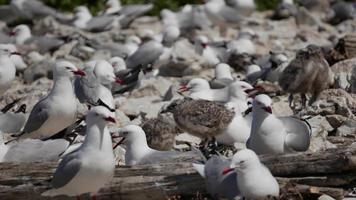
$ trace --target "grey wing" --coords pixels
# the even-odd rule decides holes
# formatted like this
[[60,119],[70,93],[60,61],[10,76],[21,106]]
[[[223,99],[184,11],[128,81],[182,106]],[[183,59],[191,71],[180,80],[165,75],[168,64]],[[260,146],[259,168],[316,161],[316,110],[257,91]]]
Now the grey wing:
[[64,158],[60,163],[55,172],[51,183],[52,187],[56,189],[64,186],[68,183],[76,176],[80,169],[82,164],[80,159],[77,156],[77,151],[76,151],[72,153],[71,153],[64,157]]
[[230,162],[227,158],[220,156],[213,155],[207,162],[206,161],[204,172],[205,170],[205,175],[207,184],[207,188],[209,192],[214,197],[218,199],[222,197],[228,198],[229,199],[233,199],[240,194],[237,184],[237,179],[236,172],[231,172],[228,174],[224,175],[222,174],[224,170],[224,169],[229,168],[230,164]]
[[25,2],[24,0],[23,8],[31,13],[31,15],[44,16],[50,15],[52,16],[56,16],[56,10],[55,10],[52,8],[43,4],[43,3],[37,0],[26,0]]
[[230,7],[226,6],[224,7],[223,8],[219,13],[224,19],[228,22],[236,23],[241,21],[242,18],[236,10]]
[[120,19],[120,23],[121,27],[127,27],[133,20],[142,15],[148,12],[153,8],[153,4],[148,4],[144,5],[129,5],[122,8],[120,12],[124,17]]
[[26,114],[22,113],[13,113],[9,112],[7,113],[1,113],[0,116],[0,130],[5,133],[16,133],[20,131],[23,127],[25,123],[27,118]]
[[141,65],[145,67],[147,66],[145,65],[153,64],[159,57],[163,52],[163,46],[161,43],[154,41],[149,41],[141,46],[135,53],[128,58],[126,62],[127,68],[133,68],[137,67]]
[[59,157],[66,149],[69,145],[69,142],[63,139],[60,139],[43,141],[35,139],[27,139],[20,142],[9,143],[11,145],[7,153],[3,159],[7,162],[41,162],[58,161]]
[[289,149],[291,149],[295,151],[304,151],[308,150],[310,143],[312,131],[310,125],[305,121],[296,118],[290,117],[279,117],[283,124],[286,129],[287,133],[285,140],[285,146]]
[[112,28],[112,25],[115,19],[113,19],[117,16],[99,16],[91,19],[86,25],[86,29],[90,31],[97,32],[104,31],[109,29]]
[[90,81],[84,78],[76,78],[74,82],[74,90],[77,97],[81,103],[88,102],[86,103],[92,104],[96,104],[99,98],[98,97],[97,91],[98,89],[98,84],[96,80],[94,80]]
[[46,52],[54,50],[58,48],[62,45],[64,44],[64,42],[63,40],[51,37],[36,37],[34,41],[39,49],[40,53],[46,53]]
[[23,131],[26,135],[26,133],[30,133],[37,130],[46,122],[49,117],[49,115],[48,104],[46,100],[48,98],[46,97],[35,105],[30,114]]

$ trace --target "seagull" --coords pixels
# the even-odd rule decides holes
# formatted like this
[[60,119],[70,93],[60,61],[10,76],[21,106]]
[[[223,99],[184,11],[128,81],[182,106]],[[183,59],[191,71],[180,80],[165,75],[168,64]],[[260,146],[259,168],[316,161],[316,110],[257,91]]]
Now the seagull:
[[125,165],[130,165],[130,166],[134,165],[147,164],[153,164],[169,160],[182,158],[185,159],[192,159],[197,157],[197,153],[193,151],[184,152],[168,151],[160,151],[153,149],[148,146],[146,138],[145,133],[142,128],[136,125],[128,125],[118,130],[119,136],[123,138],[120,140],[119,144],[123,144],[126,148],[125,159]]
[[256,33],[253,30],[249,29],[244,29],[240,31],[236,39],[234,40],[232,40],[227,43],[227,47],[232,53],[241,54],[246,53],[250,55],[252,55],[256,54],[256,51],[255,46],[252,40],[252,39],[256,37]]
[[111,64],[114,69],[114,72],[115,74],[127,69],[126,64],[123,58],[115,56],[109,59],[109,63]]
[[229,173],[225,174],[221,173],[226,169],[229,168],[231,163],[230,159],[223,156],[212,155],[204,164],[192,163],[193,167],[205,180],[207,190],[214,199],[219,199],[226,198],[230,200],[234,199],[241,194],[238,187],[237,182],[236,173]]
[[66,18],[64,15],[58,12],[54,9],[37,0],[11,0],[10,5],[13,9],[15,14],[27,19],[32,20],[36,18],[42,18],[47,16],[51,16],[59,20],[65,20]]
[[250,15],[256,8],[256,6],[254,0],[227,0],[227,5],[228,5],[236,9],[237,11],[237,12],[241,13],[245,15]]
[[240,192],[242,197],[246,199],[263,199],[271,197],[279,198],[279,187],[278,183],[271,173],[268,168],[261,163],[257,155],[252,151],[248,149],[243,149],[234,154],[231,161],[230,167],[226,169],[221,173],[224,175],[233,174],[237,180],[237,184],[235,190]]
[[27,65],[22,58],[22,56],[18,53],[17,53],[18,51],[15,45],[11,44],[0,44],[0,49],[6,49],[10,52],[16,53],[10,56],[10,60],[12,61],[16,68],[16,71],[24,71],[27,67]]
[[210,87],[213,89],[217,89],[222,88],[228,85],[234,81],[235,81],[235,78],[233,78],[231,72],[231,68],[228,64],[224,63],[220,63],[215,66],[215,75],[214,79],[210,81]]
[[75,122],[77,114],[77,102],[72,83],[70,79],[73,75],[85,76],[85,72],[76,68],[72,63],[62,60],[64,61],[57,61],[54,66],[53,73],[53,78],[54,82],[51,90],[47,96],[38,102],[33,108],[22,132],[16,136],[20,139],[28,138],[39,139],[43,139],[48,138],[66,128]]
[[165,46],[170,47],[175,43],[173,42],[177,41],[180,35],[180,31],[179,27],[170,25],[166,26],[165,26],[162,32],[162,44]]
[[232,146],[236,143],[241,144],[245,144],[248,139],[250,135],[251,129],[251,121],[248,117],[244,117],[238,107],[233,104],[233,103],[230,102],[225,104],[225,107],[234,111],[234,116],[232,120],[225,130],[221,134],[216,136],[216,140],[218,143]]
[[11,60],[11,56],[13,55],[17,55],[19,53],[15,52],[11,52],[8,48],[5,48],[1,47],[0,50],[0,95],[2,95],[11,87],[12,83],[15,78],[16,72],[16,68]]
[[92,66],[91,67],[92,61],[84,70],[86,76],[81,77],[77,77],[74,82],[74,90],[77,97],[81,103],[87,103],[92,106],[101,105],[100,103],[105,104],[102,106],[107,106],[109,110],[115,111],[114,100],[111,91],[111,84],[114,82],[121,84],[121,80],[116,78],[113,66],[108,62],[104,60],[97,60],[95,61],[94,70]]
[[69,145],[68,141],[64,139],[59,139],[43,141],[36,139],[26,139],[22,141],[14,141],[4,144],[3,138],[3,134],[0,132],[0,163],[3,162],[43,162],[56,161],[60,158],[60,154],[61,154],[66,150]]
[[62,45],[64,44],[64,41],[60,39],[53,37],[45,37],[47,36],[36,37],[32,36],[30,28],[26,25],[22,24],[15,27],[10,34],[11,36],[15,38],[15,41],[16,45],[25,45],[34,46],[41,53],[46,53],[49,51],[53,51],[57,49]]
[[115,159],[112,147],[112,142],[110,133],[107,127],[108,122],[115,123],[116,121],[112,112],[101,106],[97,106],[92,108],[86,116],[86,122],[87,126],[85,139],[82,145],[76,150],[66,155],[59,164],[55,172],[51,183],[52,189],[51,189],[41,194],[44,196],[55,196],[60,195],[77,196],[78,199],[80,194],[89,193],[94,199],[99,190],[113,178],[115,166]]
[[332,85],[334,81],[334,77],[333,73],[330,68],[328,63],[325,59],[322,52],[321,48],[315,45],[311,44],[304,49],[299,50],[296,54],[296,58],[285,68],[279,78],[279,84],[282,88],[284,90],[291,93],[289,100],[290,106],[292,107],[294,93],[300,93],[302,98],[302,106],[305,107],[307,102],[305,94],[309,93],[313,94],[308,104],[310,105],[314,102],[322,91]]
[[126,63],[127,68],[130,69],[136,68],[142,66],[143,70],[144,69],[148,67],[154,63],[160,56],[163,52],[163,46],[161,43],[154,40],[151,40],[147,42],[141,45],[137,50],[135,50],[137,51],[127,58]]
[[242,81],[235,81],[228,86],[228,91],[229,97],[227,102],[231,103],[235,107],[241,112],[239,113],[243,113],[250,107],[248,106],[249,98],[254,96],[255,94],[259,92],[260,89],[258,87],[254,88],[253,86],[246,82]]
[[205,11],[210,21],[217,25],[223,25],[227,23],[235,23],[240,22],[242,18],[234,8],[227,6],[224,0],[207,0],[205,4],[204,3]]
[[89,10],[86,6],[79,6],[75,8],[74,13],[74,19],[72,23],[73,25],[74,26],[81,29],[85,29],[87,24],[92,18],[93,17]]
[[184,92],[188,91],[189,92],[188,97],[192,98],[193,99],[202,99],[212,101],[226,102],[229,98],[229,96],[228,92],[229,88],[228,87],[217,89],[211,89],[208,81],[204,79],[200,78],[193,78],[193,79],[189,81],[187,85],[182,85],[179,90],[179,92]]
[[256,152],[258,155],[263,154],[278,154],[289,153],[299,151],[307,151],[309,147],[312,132],[309,124],[305,121],[292,117],[277,117],[273,115],[271,105],[272,105],[272,101],[270,97],[264,94],[261,94],[256,96],[253,101],[252,114],[252,122],[251,133],[246,145],[250,149]]
[[195,51],[204,58],[204,64],[208,65],[209,66],[214,66],[221,62],[218,56],[212,47],[209,46],[209,41],[207,37],[205,36],[197,36],[194,41]]

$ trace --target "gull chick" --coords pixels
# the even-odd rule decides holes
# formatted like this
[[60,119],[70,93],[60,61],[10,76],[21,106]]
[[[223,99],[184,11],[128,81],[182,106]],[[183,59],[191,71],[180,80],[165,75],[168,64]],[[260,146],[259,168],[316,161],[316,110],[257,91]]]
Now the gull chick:
[[306,107],[306,98],[305,94],[310,93],[312,94],[312,98],[309,100],[309,104],[312,104],[317,98],[322,91],[332,85],[334,80],[333,75],[328,63],[325,59],[322,52],[321,48],[315,45],[310,45],[303,49],[298,51],[295,58],[284,70],[279,78],[279,84],[282,88],[284,90],[291,93],[289,101],[291,106],[293,99],[293,94],[298,93],[302,94],[302,105]]
[[86,117],[86,122],[87,126],[86,131],[86,137],[79,149],[68,154],[62,159],[55,172],[51,183],[52,189],[41,194],[44,196],[53,196],[62,195],[75,196],[79,197],[79,195],[86,193],[90,193],[91,196],[95,197],[95,196],[101,188],[111,180],[114,174],[115,164],[115,160],[112,147],[112,142],[110,133],[106,125],[111,122],[115,123],[114,115],[106,108],[102,106],[98,106],[91,109]]

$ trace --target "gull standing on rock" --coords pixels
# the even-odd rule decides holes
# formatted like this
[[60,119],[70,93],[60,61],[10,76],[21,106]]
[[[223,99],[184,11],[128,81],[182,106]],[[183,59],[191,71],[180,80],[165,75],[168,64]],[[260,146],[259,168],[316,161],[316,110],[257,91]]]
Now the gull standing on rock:
[[229,168],[225,170],[221,173],[226,174],[233,171],[237,180],[237,186],[236,190],[238,190],[241,192],[241,196],[247,199],[263,199],[271,197],[279,197],[279,187],[278,183],[271,173],[268,168],[261,163],[257,155],[252,151],[248,149],[244,149],[237,152],[233,157]]
[[304,151],[308,150],[310,144],[311,134],[311,129],[309,124],[305,121],[296,118],[290,117],[277,117],[272,114],[272,107],[271,109],[272,102],[271,98],[264,94],[256,96],[253,102],[252,115],[252,124],[250,137],[247,142],[247,148],[251,149],[256,152],[257,155],[264,154],[280,154],[293,152],[300,151]]
[[12,83],[15,78],[16,72],[16,68],[10,58],[11,55],[16,54],[16,52],[11,52],[6,48],[0,48],[0,95],[2,95],[11,87]]
[[53,86],[48,95],[37,103],[33,108],[23,130],[19,135],[19,139],[29,138],[44,139],[52,136],[74,123],[77,115],[77,99],[74,93],[73,85],[70,78],[74,75],[84,76],[86,74],[77,68],[71,63],[67,61],[57,61],[53,70]]
[[95,196],[101,188],[111,180],[114,174],[115,164],[114,152],[113,154],[111,135],[106,125],[110,122],[114,123],[116,122],[113,114],[104,107],[99,106],[91,109],[86,117],[86,136],[84,142],[79,149],[68,154],[62,159],[55,172],[51,183],[52,189],[41,194],[44,196],[55,196],[60,195],[77,196],[77,199],[81,194],[88,193],[95,199]]

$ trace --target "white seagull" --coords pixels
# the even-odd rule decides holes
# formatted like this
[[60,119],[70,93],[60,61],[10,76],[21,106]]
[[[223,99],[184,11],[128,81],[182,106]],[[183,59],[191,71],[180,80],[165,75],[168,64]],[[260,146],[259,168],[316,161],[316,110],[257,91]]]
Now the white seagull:
[[115,159],[112,147],[112,142],[110,133],[107,127],[108,122],[115,123],[115,119],[113,113],[112,113],[104,107],[99,106],[91,109],[86,117],[86,121],[87,125],[86,130],[86,137],[83,144],[81,145],[79,149],[68,154],[63,158],[56,170],[51,183],[52,189],[51,189],[41,194],[44,196],[53,196],[62,195],[75,196],[79,197],[79,195],[86,193],[90,193],[91,196],[95,197],[95,196],[101,188],[111,180],[114,174],[115,164]]
[[293,152],[300,151],[304,151],[308,150],[310,144],[311,134],[311,129],[309,124],[305,121],[292,117],[277,117],[272,114],[272,107],[271,109],[272,102],[271,98],[264,94],[262,94],[255,97],[253,101],[252,116],[252,124],[250,137],[247,142],[247,147],[255,151],[258,155],[263,154],[280,154]]
[[37,103],[33,108],[23,130],[19,135],[19,139],[29,138],[42,139],[50,137],[71,125],[75,122],[77,114],[77,99],[74,93],[73,85],[70,78],[74,75],[84,76],[85,73],[77,68],[71,63],[67,61],[57,61],[54,67],[53,74],[54,83],[52,88],[48,95]]

